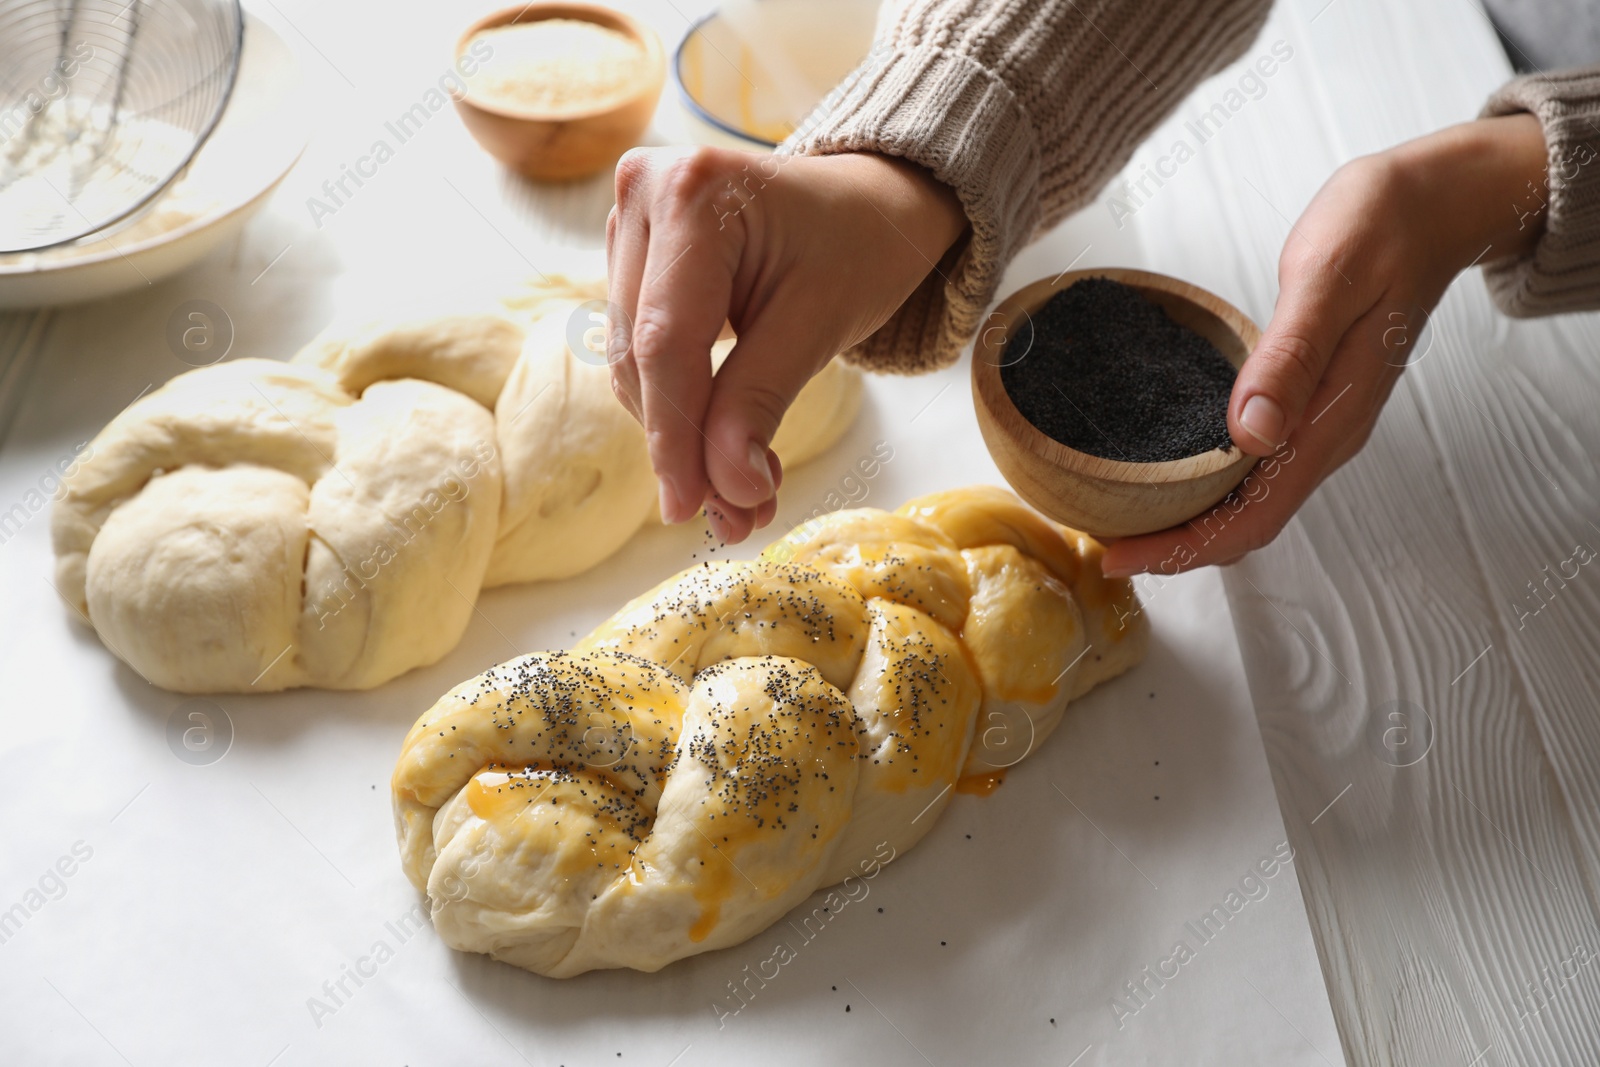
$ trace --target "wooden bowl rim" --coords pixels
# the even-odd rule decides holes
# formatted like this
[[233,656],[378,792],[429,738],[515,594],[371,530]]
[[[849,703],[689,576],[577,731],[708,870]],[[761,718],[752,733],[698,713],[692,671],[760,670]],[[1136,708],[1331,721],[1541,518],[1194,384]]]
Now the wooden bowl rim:
[[537,2],[503,8],[476,19],[458,38],[452,56],[452,66],[477,33],[489,28],[563,18],[589,22],[625,33],[639,43],[646,51],[646,69],[637,90],[618,100],[580,109],[570,109],[554,112],[500,105],[475,98],[469,93],[451,94],[457,103],[500,118],[541,123],[581,121],[609,115],[635,105],[641,98],[660,92],[666,77],[664,50],[658,35],[630,14],[601,4],[580,2]]
[[[1012,437],[1050,465],[1090,478],[1115,483],[1173,484],[1209,477],[1254,457],[1239,450],[1236,444],[1176,460],[1147,462],[1114,460],[1078,451],[1048,436],[1020,414],[999,377],[1006,344],[1018,315],[1030,316],[1055,294],[1086,278],[1106,278],[1137,288],[1154,290],[1178,298],[1219,319],[1241,340],[1248,355],[1259,339],[1260,329],[1240,310],[1205,289],[1166,275],[1130,268],[1101,267],[1070,271],[1026,285],[1001,301],[981,329],[973,353],[975,379],[982,400],[993,413],[1014,416],[995,420],[1008,431],[1013,424],[1022,430]],[[1194,298],[1202,295],[1213,307]]]

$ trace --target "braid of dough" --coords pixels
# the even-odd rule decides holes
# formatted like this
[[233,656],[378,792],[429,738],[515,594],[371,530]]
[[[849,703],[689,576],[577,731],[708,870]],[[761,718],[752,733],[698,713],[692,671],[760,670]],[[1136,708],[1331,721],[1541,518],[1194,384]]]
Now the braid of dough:
[[928,831],[963,776],[999,774],[1038,747],[1059,722],[1068,700],[1142,659],[1149,635],[1128,581],[1102,577],[1093,540],[1049,524],[1001,489],[973,488],[921,497],[892,514],[870,508],[836,513],[802,526],[749,562],[707,563],[688,569],[625,606],[569,651],[525,655],[458,686],[421,717],[405,741],[392,781],[402,867],[430,900],[435,926],[446,941],[556,978],[614,966],[653,971],[679,958],[741,942],[770,925],[817,889],[913,846]]
[[[643,431],[612,396],[608,367],[578,358],[569,347],[570,322],[604,292],[604,283],[574,283],[556,276],[507,299],[502,307],[431,315],[403,314],[353,328],[337,326],[288,362],[246,358],[189,371],[135,402],[107,425],[69,478],[52,520],[58,590],[112,651],[152,683],[181,692],[266,692],[301,686],[363,690],[444,656],[465,633],[480,587],[578,575],[617,551],[656,511],[656,491]],[[808,383],[772,445],[787,466],[805,462],[843,435],[860,404],[860,373],[836,362]]]

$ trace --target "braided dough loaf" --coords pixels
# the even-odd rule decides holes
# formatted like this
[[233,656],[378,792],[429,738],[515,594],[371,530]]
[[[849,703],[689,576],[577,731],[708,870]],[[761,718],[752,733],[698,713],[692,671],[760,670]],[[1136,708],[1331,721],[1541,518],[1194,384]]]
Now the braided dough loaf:
[[686,956],[739,943],[772,924],[812,892],[910,848],[929,830],[961,776],[993,773],[1034,751],[1058,724],[1068,701],[1141,660],[1149,638],[1129,581],[1102,577],[1096,541],[1052,526],[1001,489],[975,488],[921,497],[892,514],[872,509],[838,512],[802,526],[751,562],[709,563],[687,570],[626,606],[571,650],[518,657],[458,686],[421,717],[407,736],[391,784],[405,873],[430,899],[434,924],[445,942],[557,978],[614,966],[653,971]]
[[[522,291],[499,306],[338,328],[308,345],[290,363],[246,358],[189,371],[137,401],[106,426],[68,482],[52,517],[58,589],[118,656],[155,685],[182,692],[271,691],[297,686],[366,689],[445,655],[463,636],[480,587],[577,575],[611,555],[656,513],[655,485],[642,430],[613,398],[605,365],[575,357],[566,340],[573,311],[605,289],[557,279]],[[860,403],[860,372],[834,362],[807,386],[773,443],[785,465],[798,465],[832,445],[851,424]]]

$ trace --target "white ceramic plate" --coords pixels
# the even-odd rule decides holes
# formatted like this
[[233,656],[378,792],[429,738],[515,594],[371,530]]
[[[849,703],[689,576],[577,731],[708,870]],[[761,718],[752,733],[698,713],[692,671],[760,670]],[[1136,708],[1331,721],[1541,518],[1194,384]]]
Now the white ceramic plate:
[[301,75],[290,49],[270,27],[247,15],[241,65],[233,93],[219,124],[186,173],[192,188],[204,190],[203,212],[175,228],[153,233],[150,216],[160,212],[173,191],[169,189],[144,218],[108,239],[37,253],[0,257],[0,310],[86,302],[152,283],[185,269],[237,234],[297,161],[306,141],[304,109],[295,106]]

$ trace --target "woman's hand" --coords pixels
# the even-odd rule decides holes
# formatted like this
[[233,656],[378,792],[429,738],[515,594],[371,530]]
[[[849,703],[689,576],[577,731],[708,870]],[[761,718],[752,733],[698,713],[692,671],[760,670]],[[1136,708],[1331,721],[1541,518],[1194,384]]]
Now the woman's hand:
[[[772,519],[781,469],[768,444],[801,387],[837,353],[863,340],[887,321],[964,231],[967,220],[954,193],[918,166],[880,155],[779,156],[703,148],[634,150],[620,160],[616,178],[617,205],[608,222],[607,244],[612,312],[607,351],[615,394],[644,426],[659,483],[662,518],[669,523],[690,519],[704,504],[715,534],[726,542],[737,542]],[[728,323],[739,341],[713,378],[708,350]]]
[[1456,275],[1475,263],[1529,251],[1542,233],[1546,145],[1536,118],[1524,114],[1481,120],[1450,128],[1345,165],[1322,187],[1292,230],[1279,261],[1280,292],[1271,322],[1236,378],[1227,420],[1234,443],[1246,453],[1277,458],[1262,463],[1223,504],[1181,527],[1115,542],[1102,561],[1107,574],[1172,573],[1206,564],[1227,564],[1272,541],[1320,482],[1362,449],[1403,367],[1411,360],[1428,315]]

